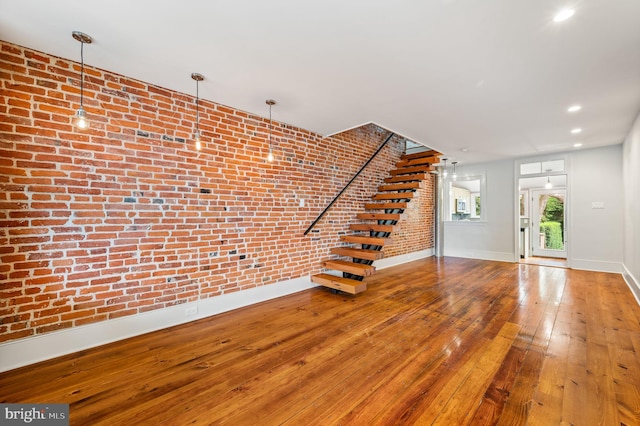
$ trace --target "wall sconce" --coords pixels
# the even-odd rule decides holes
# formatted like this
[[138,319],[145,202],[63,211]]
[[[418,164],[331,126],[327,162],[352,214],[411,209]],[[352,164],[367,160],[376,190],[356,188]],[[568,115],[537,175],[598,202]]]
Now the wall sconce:
[[448,174],[447,165],[447,158],[444,158],[442,159],[444,163],[442,175],[443,178],[447,178]]
[[272,99],[268,99],[265,101],[268,106],[269,104],[269,149],[267,157],[267,161],[269,162],[273,162],[274,161],[274,157],[272,147],[272,106],[276,104],[276,101]]
[[451,163],[453,166],[452,180],[457,180],[457,176],[456,167],[457,161],[454,161]]
[[83,107],[83,100],[84,78],[84,65],[83,50],[84,44],[92,44],[92,38],[88,35],[84,33],[77,31],[72,31],[72,37],[81,43],[81,50],[80,54],[81,60],[80,93],[80,107],[76,112],[73,118],[73,125],[77,128],[81,130],[86,130],[89,126],[89,121],[87,117],[86,112]]
[[197,73],[192,73],[191,78],[196,81],[196,120],[194,136],[196,150],[200,151],[202,148],[202,144],[201,137],[199,129],[199,82],[204,80],[204,75]]

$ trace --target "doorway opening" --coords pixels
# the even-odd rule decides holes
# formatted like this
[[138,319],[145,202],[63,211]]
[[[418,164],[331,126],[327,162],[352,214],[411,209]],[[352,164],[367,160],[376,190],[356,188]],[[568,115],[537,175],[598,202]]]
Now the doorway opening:
[[520,210],[520,263],[552,266],[567,267],[567,217],[566,213],[567,197],[567,175],[563,174],[519,178]]

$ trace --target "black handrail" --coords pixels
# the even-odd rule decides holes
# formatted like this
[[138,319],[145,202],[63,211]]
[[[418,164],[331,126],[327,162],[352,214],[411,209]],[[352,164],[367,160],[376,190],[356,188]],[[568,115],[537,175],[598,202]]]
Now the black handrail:
[[359,175],[379,153],[395,134],[392,131],[388,136],[373,155],[369,159],[352,178],[331,202],[323,211],[313,222],[304,233],[306,236],[311,230],[321,219],[338,199],[355,180]]

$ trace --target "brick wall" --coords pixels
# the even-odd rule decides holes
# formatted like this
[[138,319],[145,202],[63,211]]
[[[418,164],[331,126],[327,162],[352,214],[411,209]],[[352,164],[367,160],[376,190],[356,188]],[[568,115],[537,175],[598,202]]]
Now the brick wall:
[[[302,236],[307,227],[376,149],[387,133],[372,125],[329,138],[275,121],[273,131],[276,162],[266,163],[268,124],[266,119],[205,100],[200,100],[200,129],[206,144],[202,152],[193,151],[194,97],[86,66],[85,105],[92,127],[82,133],[71,128],[71,117],[79,104],[79,64],[0,41],[0,226],[0,342],[139,313],[320,272],[320,264],[371,196],[401,154],[403,143],[396,137],[309,236]],[[388,255],[403,254],[432,247],[432,182],[426,182],[404,217]]]
[[396,232],[392,233],[391,237],[394,242],[384,248],[385,257],[395,256],[409,253],[434,247],[434,237],[433,233],[435,218],[435,206],[434,191],[435,179],[433,175],[429,175],[429,179],[421,183],[421,187],[416,192],[413,199],[404,213],[402,219],[398,224]]

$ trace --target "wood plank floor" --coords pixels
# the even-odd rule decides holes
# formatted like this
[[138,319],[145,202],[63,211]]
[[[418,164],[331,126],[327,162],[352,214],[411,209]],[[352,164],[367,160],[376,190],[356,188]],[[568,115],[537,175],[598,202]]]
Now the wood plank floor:
[[520,263],[531,265],[546,266],[564,267],[568,267],[568,263],[566,258],[559,258],[539,257],[535,257],[531,256],[523,259],[520,259]]
[[369,290],[357,296],[331,294],[328,290],[316,289],[1,374],[0,379],[0,402],[70,403],[71,425],[210,425],[396,425],[400,424],[499,425],[639,425],[640,417],[640,309],[620,275],[557,268],[453,258],[428,258],[378,272],[367,280]]

